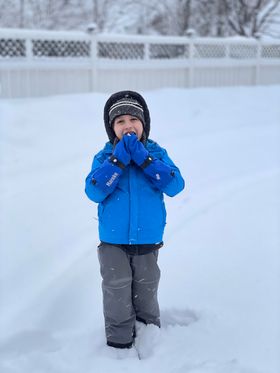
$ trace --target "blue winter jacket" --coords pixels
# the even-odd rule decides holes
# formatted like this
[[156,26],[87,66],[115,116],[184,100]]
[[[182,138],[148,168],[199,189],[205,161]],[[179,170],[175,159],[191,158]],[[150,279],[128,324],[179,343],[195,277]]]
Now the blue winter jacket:
[[139,166],[132,162],[124,169],[122,174],[116,187],[111,194],[107,194],[92,182],[94,173],[102,164],[107,159],[112,155],[113,147],[109,141],[105,146],[94,158],[91,171],[86,179],[86,186],[85,191],[90,200],[99,203],[98,207],[99,229],[99,237],[101,241],[114,244],[154,244],[162,241],[164,229],[166,222],[166,212],[164,202],[163,193],[171,197],[174,196],[184,189],[184,181],[179,170],[170,159],[166,151],[152,140],[148,140],[145,145],[149,153],[152,157],[160,160],[171,167],[173,176],[171,181],[161,190],[152,183]]

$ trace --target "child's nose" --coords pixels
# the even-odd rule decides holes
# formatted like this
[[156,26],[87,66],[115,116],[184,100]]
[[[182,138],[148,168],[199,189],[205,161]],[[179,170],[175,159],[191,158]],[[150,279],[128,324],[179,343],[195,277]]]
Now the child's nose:
[[128,129],[132,128],[132,123],[131,125],[130,121],[126,121],[125,124],[125,128]]

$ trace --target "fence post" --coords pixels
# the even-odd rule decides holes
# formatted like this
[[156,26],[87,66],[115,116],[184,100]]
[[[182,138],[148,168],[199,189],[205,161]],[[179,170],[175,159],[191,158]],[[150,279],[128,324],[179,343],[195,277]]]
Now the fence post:
[[34,88],[32,86],[32,68],[31,68],[33,60],[32,37],[31,39],[31,35],[26,38],[26,62],[29,67],[27,70],[27,80],[20,86],[25,86],[26,89],[25,94],[27,96],[31,96]]
[[226,39],[225,44],[225,59],[227,62],[230,58],[230,45],[231,45],[229,41],[227,40],[229,39]]
[[255,77],[255,85],[259,85],[260,83],[260,76],[261,60],[262,44],[260,40],[261,39],[257,39],[257,55],[256,60]]
[[150,48],[149,49],[150,44],[149,41],[144,41],[144,59],[145,61],[149,61],[150,59],[150,52],[149,54]]
[[28,63],[31,63],[33,58],[32,41],[30,37],[27,37],[26,40],[26,59]]
[[91,62],[90,71],[90,91],[93,92],[97,90],[97,59],[98,55],[97,44],[97,25],[93,23],[92,23],[88,25],[87,31],[91,38],[90,58]]
[[194,41],[192,37],[190,38],[189,39],[189,56],[190,60],[189,69],[189,86],[191,89],[194,85],[194,72],[195,56],[194,45]]

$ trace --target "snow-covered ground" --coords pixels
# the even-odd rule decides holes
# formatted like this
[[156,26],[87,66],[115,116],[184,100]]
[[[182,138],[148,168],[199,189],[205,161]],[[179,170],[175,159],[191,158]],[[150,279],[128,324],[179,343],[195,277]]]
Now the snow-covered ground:
[[165,235],[165,245],[160,252],[159,261],[162,272],[159,296],[163,326],[160,330],[151,326],[140,330],[137,343],[142,359],[140,360],[130,351],[125,358],[106,346],[103,325],[101,285],[96,249],[98,242],[96,208],[84,195],[84,180],[91,166],[93,154],[101,148],[106,140],[102,119],[102,112],[107,94],[86,94],[22,100],[4,100],[0,101],[1,209],[0,233],[1,239],[0,278],[1,282],[0,345],[0,373],[105,373],[109,372],[214,373],[280,373],[280,146],[280,86],[182,90],[172,89],[144,92],[152,115],[151,137],[169,150],[170,155],[181,169],[187,183],[186,189],[173,199],[167,197],[168,222]]

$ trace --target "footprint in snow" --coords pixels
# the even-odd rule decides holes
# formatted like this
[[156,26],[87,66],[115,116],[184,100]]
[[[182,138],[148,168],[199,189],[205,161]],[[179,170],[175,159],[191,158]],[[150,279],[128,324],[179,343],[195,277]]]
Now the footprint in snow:
[[162,327],[173,326],[179,325],[180,326],[187,326],[199,320],[199,318],[198,314],[191,310],[185,309],[167,309],[161,311],[161,323]]
[[162,336],[162,332],[165,327],[172,326],[187,326],[195,322],[199,319],[198,315],[192,310],[171,309],[161,310],[161,328],[159,328],[154,325],[150,324],[146,326],[141,323],[136,323],[136,335],[135,346],[141,359],[146,359],[152,356],[154,351],[160,343]]

